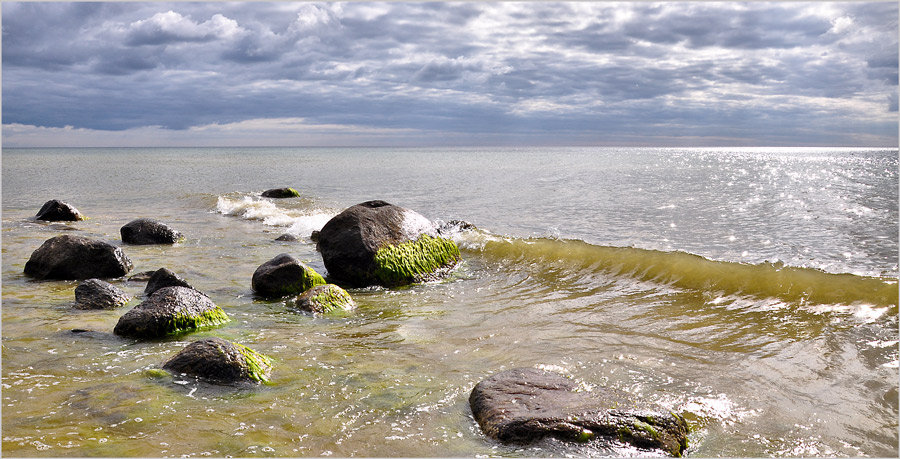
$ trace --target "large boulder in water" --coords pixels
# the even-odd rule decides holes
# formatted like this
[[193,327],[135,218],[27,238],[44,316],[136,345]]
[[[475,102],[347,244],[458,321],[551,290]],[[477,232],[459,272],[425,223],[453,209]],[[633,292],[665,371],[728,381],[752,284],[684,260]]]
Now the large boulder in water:
[[296,189],[292,188],[278,188],[276,189],[271,189],[264,191],[261,195],[262,197],[275,198],[286,198],[299,197],[300,193]]
[[257,294],[268,297],[275,297],[299,294],[317,285],[324,285],[326,282],[323,277],[310,267],[303,263],[295,257],[287,253],[282,253],[258,267],[252,277],[252,288]]
[[313,314],[344,310],[351,310],[357,306],[351,296],[345,290],[338,286],[333,284],[317,285],[298,296],[294,303],[296,307],[302,310]]
[[267,382],[272,369],[272,362],[268,357],[240,344],[213,337],[199,340],[190,344],[177,354],[164,363],[163,369],[173,373],[188,375],[203,379],[213,383],[222,384],[251,383]]
[[48,221],[78,221],[87,219],[73,206],[60,200],[50,200],[45,203],[38,212],[35,217],[37,220]]
[[639,448],[658,449],[674,456],[680,456],[687,447],[687,425],[683,418],[667,411],[646,409],[621,392],[610,389],[597,387],[587,391],[574,381],[558,373],[532,368],[518,368],[499,373],[478,383],[472,391],[469,400],[474,417],[486,435],[502,442],[525,443],[549,436],[564,440],[583,442],[595,440],[619,441],[631,444]]
[[205,295],[193,289],[179,286],[173,286],[159,289],[143,302],[126,313],[120,318],[114,329],[116,335],[135,338],[156,338],[206,327],[217,326],[229,321],[227,314]]
[[184,238],[183,235],[166,224],[152,219],[143,218],[132,221],[123,226],[120,230],[122,241],[129,244],[141,245],[154,244],[173,244]]
[[94,278],[111,278],[124,276],[132,269],[133,263],[124,253],[121,249],[102,241],[95,240],[80,236],[62,235],[47,240],[34,252],[26,263],[24,269],[26,275],[40,279],[74,280]]
[[151,275],[145,288],[144,293],[146,295],[150,295],[161,288],[173,286],[179,286],[189,288],[193,288],[189,283],[167,268],[160,268]]
[[111,309],[123,306],[129,302],[132,297],[112,284],[98,279],[89,279],[79,284],[75,289],[75,303],[74,307],[77,309]]
[[327,222],[318,235],[317,248],[321,253],[329,276],[355,286],[367,286],[372,285],[395,286],[430,280],[439,278],[452,269],[460,259],[459,250],[453,241],[439,237],[435,226],[423,216],[413,211],[381,201],[368,201],[348,208]]

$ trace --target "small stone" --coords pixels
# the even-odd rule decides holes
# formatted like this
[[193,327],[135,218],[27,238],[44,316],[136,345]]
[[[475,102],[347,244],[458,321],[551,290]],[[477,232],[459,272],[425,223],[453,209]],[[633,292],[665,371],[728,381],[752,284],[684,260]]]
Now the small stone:
[[120,289],[109,283],[98,279],[88,279],[77,286],[75,290],[75,297],[76,301],[74,307],[77,309],[112,309],[126,305],[132,297]]
[[172,271],[165,268],[161,268],[154,272],[148,280],[147,286],[144,291],[145,295],[150,295],[161,288],[173,286],[179,286],[194,289],[191,285]]
[[338,310],[351,310],[357,306],[351,296],[345,290],[338,286],[333,284],[326,284],[313,287],[298,296],[295,302],[295,306],[300,309],[312,313],[326,313]]
[[173,244],[185,238],[182,234],[164,223],[152,219],[141,218],[132,221],[121,227],[120,232],[122,241],[129,244],[141,245],[154,244]]
[[35,217],[37,220],[48,221],[78,221],[87,219],[74,207],[67,203],[57,200],[50,200],[45,203],[38,212]]
[[294,242],[299,240],[299,238],[295,235],[288,233],[284,234],[283,234],[274,240],[278,241],[289,242]]
[[296,189],[292,188],[279,188],[275,189],[270,189],[263,192],[261,196],[264,197],[281,199],[282,198],[288,198],[299,197],[300,193]]
[[252,278],[252,288],[257,294],[268,297],[274,297],[292,295],[301,293],[316,285],[322,285],[326,283],[322,276],[290,254],[282,253],[258,267]]
[[190,344],[177,354],[164,363],[163,369],[173,373],[188,375],[204,379],[210,382],[220,384],[251,383],[267,382],[272,369],[271,359],[245,346],[218,338],[213,337],[199,340]]

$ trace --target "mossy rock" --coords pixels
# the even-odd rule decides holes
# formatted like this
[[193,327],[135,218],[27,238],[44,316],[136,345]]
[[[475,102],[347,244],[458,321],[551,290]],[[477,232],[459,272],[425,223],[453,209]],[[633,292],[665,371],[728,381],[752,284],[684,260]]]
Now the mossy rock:
[[379,249],[375,255],[375,275],[381,285],[390,286],[396,286],[425,281],[441,277],[441,270],[452,268],[460,259],[460,253],[456,244],[451,240],[422,234],[417,240],[394,245],[387,245]]
[[312,313],[326,313],[343,310],[350,310],[356,307],[356,304],[348,292],[334,284],[326,284],[313,287],[300,295],[295,301],[295,306],[299,309]]
[[265,191],[260,195],[263,197],[274,198],[278,199],[287,198],[300,197],[300,193],[296,189],[292,188],[279,188],[275,189],[270,189]]
[[216,384],[256,383],[267,383],[273,367],[272,359],[243,345],[222,339],[213,337],[199,340],[190,344],[163,364],[163,370],[180,375],[188,375],[203,379]]
[[313,269],[290,254],[282,253],[258,267],[254,273],[251,282],[252,288],[257,294],[267,297],[279,297],[299,294],[315,286],[327,284],[324,278]]
[[193,289],[180,286],[163,287],[156,291],[143,302],[122,316],[115,327],[114,333],[120,336],[143,339],[161,337],[178,334],[198,329],[218,326],[230,321],[228,315],[205,295]]

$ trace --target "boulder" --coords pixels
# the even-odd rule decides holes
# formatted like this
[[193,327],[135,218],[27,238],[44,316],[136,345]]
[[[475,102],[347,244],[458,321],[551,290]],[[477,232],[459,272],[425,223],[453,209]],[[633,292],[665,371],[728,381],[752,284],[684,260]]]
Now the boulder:
[[217,306],[204,294],[193,289],[180,286],[163,287],[156,291],[143,302],[126,313],[120,318],[114,329],[115,335],[134,338],[156,338],[188,331],[196,329],[221,325],[229,320],[227,314]]
[[95,240],[80,236],[62,235],[47,240],[34,252],[26,263],[24,269],[26,275],[40,279],[74,280],[96,278],[111,278],[124,276],[132,269],[133,263],[124,253],[121,249],[102,241]]
[[299,240],[299,238],[295,235],[289,233],[285,233],[275,239],[276,241],[289,242],[294,242]]
[[499,373],[478,383],[472,391],[469,400],[473,415],[487,436],[506,443],[525,443],[549,436],[564,440],[583,442],[595,440],[618,441],[631,444],[639,448],[659,450],[679,458],[687,446],[687,425],[682,417],[661,409],[652,410],[641,406],[624,393],[606,388],[596,387],[588,391],[572,380],[558,373],[532,368],[518,368]]
[[277,297],[298,294],[303,292],[316,285],[322,285],[326,283],[323,277],[310,267],[301,262],[295,257],[286,253],[282,253],[258,267],[252,277],[252,288],[257,294],[268,297]]
[[74,207],[67,203],[57,200],[50,200],[43,205],[38,212],[35,217],[37,220],[48,221],[78,221],[87,219]]
[[164,223],[152,219],[141,218],[132,221],[123,226],[120,230],[122,241],[129,244],[141,245],[154,244],[173,244],[185,238],[182,234]]
[[338,310],[351,310],[357,306],[351,296],[345,290],[338,286],[333,284],[317,285],[298,296],[295,302],[295,306],[300,309],[312,313],[326,313]]
[[128,277],[127,281],[132,282],[148,282],[149,280],[156,271],[146,271],[140,272]]
[[75,289],[75,303],[74,307],[77,309],[111,309],[123,306],[129,302],[132,297],[112,284],[98,279],[89,279],[79,284]]
[[279,188],[275,189],[270,189],[263,192],[261,196],[271,198],[286,198],[299,197],[300,193],[296,190],[292,188]]
[[272,362],[268,357],[245,346],[218,338],[213,337],[199,340],[190,344],[163,364],[163,369],[176,374],[193,376],[218,384],[257,383],[267,382],[272,369]]
[[150,295],[161,288],[173,286],[179,286],[193,289],[193,287],[187,282],[169,269],[161,268],[151,275],[147,282],[148,282],[144,292],[145,295]]
[[329,276],[355,286],[381,285],[390,287],[437,279],[449,272],[460,259],[459,249],[453,241],[440,237],[434,225],[423,216],[413,211],[381,201],[368,201],[348,208],[327,222],[319,233],[317,247],[321,254]]

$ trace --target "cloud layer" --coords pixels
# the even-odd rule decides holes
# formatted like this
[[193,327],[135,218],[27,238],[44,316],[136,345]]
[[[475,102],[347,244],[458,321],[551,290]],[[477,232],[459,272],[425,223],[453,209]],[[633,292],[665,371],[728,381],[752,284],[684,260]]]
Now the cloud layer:
[[275,130],[279,144],[433,144],[846,145],[897,146],[898,5],[894,3],[261,3],[3,3],[3,142],[9,146],[59,142],[109,144],[223,144],[223,137],[203,134],[228,131],[227,144],[268,145]]

